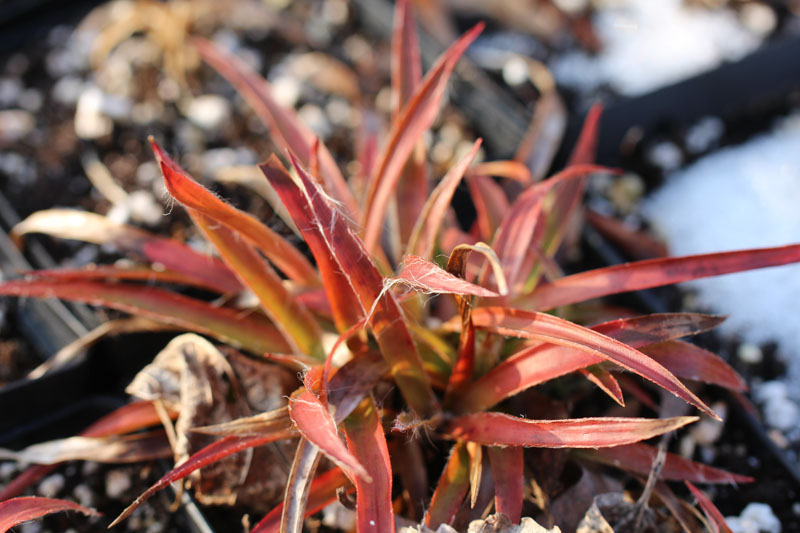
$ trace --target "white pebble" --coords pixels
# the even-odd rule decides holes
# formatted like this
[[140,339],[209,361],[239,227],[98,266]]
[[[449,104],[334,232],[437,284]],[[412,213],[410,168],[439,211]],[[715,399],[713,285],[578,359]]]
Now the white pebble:
[[138,190],[128,194],[127,203],[130,210],[131,219],[135,222],[141,223],[148,226],[156,226],[161,222],[164,212],[163,206],[158,202],[149,191],[142,190]]
[[692,153],[697,154],[704,152],[710,148],[720,139],[724,132],[725,127],[723,121],[717,117],[705,117],[690,128],[687,133],[685,139],[687,150]]
[[107,117],[102,114],[103,104],[103,92],[97,87],[88,87],[80,96],[78,100],[75,116],[74,123],[75,130],[78,137],[85,139],[95,139],[107,135],[112,131],[113,127],[112,121]]
[[16,462],[2,462],[0,465],[0,480],[7,481],[18,471]]
[[20,533],[38,533],[42,531],[42,525],[40,521],[30,521],[20,524],[18,527]]
[[724,423],[727,413],[727,405],[721,402],[712,405],[712,409],[724,420],[722,421],[715,420],[705,416],[697,423],[691,426],[690,433],[698,444],[707,446],[712,444],[718,440],[721,435],[724,428]]
[[94,493],[88,485],[82,483],[75,486],[73,490],[73,495],[81,505],[88,507],[92,507],[94,504]]
[[65,479],[63,475],[57,473],[43,479],[39,485],[39,492],[42,496],[52,498],[56,496],[63,488],[65,484]]
[[739,517],[726,517],[725,519],[731,529],[735,533],[781,533],[781,524],[768,504],[753,502],[748,504],[742,512]]
[[9,107],[16,105],[18,97],[19,97],[23,89],[21,82],[15,78],[0,78],[0,106]]
[[51,91],[52,97],[56,102],[67,105],[74,105],[78,100],[84,89],[84,81],[76,76],[66,76],[61,78],[56,82]]
[[750,343],[742,343],[737,350],[737,356],[742,363],[753,364],[757,364],[762,362],[763,358],[763,353],[761,349],[758,345]]
[[33,130],[35,123],[34,117],[30,112],[19,109],[12,109],[0,111],[0,140],[11,142],[16,141],[24,137]]
[[19,105],[24,109],[31,112],[36,112],[40,110],[43,103],[43,97],[41,91],[33,88],[28,88],[22,92],[18,100]]
[[272,83],[272,93],[279,104],[284,107],[289,108],[293,108],[297,103],[301,94],[302,88],[298,80],[293,77],[287,75],[283,75],[276,78]]
[[111,470],[106,474],[105,485],[106,494],[109,498],[116,499],[120,498],[131,486],[131,480],[128,472],[121,470]]
[[514,55],[503,64],[502,75],[504,80],[508,85],[513,86],[519,85],[527,81],[529,77],[529,71],[528,66],[524,59],[516,55]]
[[765,37],[774,30],[778,22],[776,13],[771,7],[757,2],[748,2],[743,5],[741,9],[740,16],[742,23],[751,31],[761,37]]
[[683,161],[683,157],[679,148],[671,142],[663,141],[653,146],[649,151],[647,158],[653,165],[657,166],[666,171],[674,170],[680,167]]
[[208,94],[210,95],[202,95],[192,99],[186,107],[184,113],[186,117],[196,125],[206,130],[212,130],[221,127],[230,116],[231,111],[229,102],[218,95]]
[[788,397],[788,388],[786,382],[774,380],[772,381],[765,382],[755,387],[753,396],[755,400],[760,403],[765,403],[778,400],[782,400]]
[[776,398],[767,402],[763,408],[763,411],[766,423],[771,427],[781,430],[787,430],[793,428],[800,420],[800,409],[797,404],[787,398],[780,399]]
[[325,140],[331,133],[331,125],[324,113],[318,106],[311,104],[306,104],[299,109],[298,114],[300,118],[321,140]]

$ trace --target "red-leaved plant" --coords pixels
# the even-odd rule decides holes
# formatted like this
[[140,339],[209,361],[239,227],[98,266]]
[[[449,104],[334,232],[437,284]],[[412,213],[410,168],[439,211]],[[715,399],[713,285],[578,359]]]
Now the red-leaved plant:
[[[362,174],[345,181],[332,154],[290,110],[277,105],[265,80],[203,39],[194,42],[203,59],[233,84],[268,127],[273,140],[285,153],[287,166],[274,154],[259,168],[311,253],[313,262],[272,229],[222,200],[195,181],[152,140],[152,146],[169,192],[218,251],[219,258],[204,256],[184,244],[87,213],[53,210],[32,215],[15,233],[41,232],[65,238],[111,243],[145,262],[143,267],[29,272],[25,278],[0,284],[1,294],[29,297],[54,297],[98,304],[206,336],[304,374],[303,382],[282,408],[200,429],[220,438],[192,455],[139,497],[113,524],[120,522],[156,491],[232,454],[287,438],[297,442],[283,500],[252,531],[301,531],[305,516],[354,491],[358,531],[392,532],[400,516],[433,528],[494,509],[519,523],[526,495],[534,488],[544,517],[551,516],[544,456],[530,448],[568,449],[577,464],[604,464],[646,477],[657,456],[657,448],[641,442],[693,423],[698,416],[567,418],[583,383],[563,376],[581,375],[623,406],[623,391],[653,405],[643,383],[676,396],[709,417],[719,417],[680,380],[687,379],[744,391],[743,380],[719,357],[679,339],[717,326],[719,317],[689,313],[630,316],[585,326],[559,316],[579,316],[582,302],[604,296],[800,260],[800,245],[686,257],[647,260],[562,276],[553,258],[579,208],[586,180],[594,173],[613,171],[592,164],[599,109],[592,110],[566,169],[544,181],[534,183],[524,165],[511,160],[470,166],[480,141],[430,190],[421,138],[434,122],[455,64],[482,29],[478,24],[451,46],[422,78],[415,28],[407,1],[397,1],[392,70],[394,109],[391,126],[380,152],[361,154]],[[145,458],[152,449],[132,432],[172,417],[149,402],[135,402],[85,430],[83,439],[115,439]],[[666,454],[659,479],[699,483],[746,483],[747,478]],[[0,504],[0,525],[74,505],[17,498]],[[478,218],[469,232],[460,231],[449,210],[454,191],[466,176]],[[142,280],[199,288],[228,297],[212,303],[163,288],[135,283]],[[53,467],[33,466],[3,490],[0,499],[13,497]],[[688,532],[692,519],[663,482],[654,491]],[[261,309],[242,311],[229,296],[247,290],[256,295]],[[427,477],[429,464],[445,465],[431,497]],[[487,174],[512,179],[513,199]],[[550,456],[555,477],[567,451]],[[334,347],[322,344],[325,332],[339,335]],[[447,458],[435,458],[448,442]]]

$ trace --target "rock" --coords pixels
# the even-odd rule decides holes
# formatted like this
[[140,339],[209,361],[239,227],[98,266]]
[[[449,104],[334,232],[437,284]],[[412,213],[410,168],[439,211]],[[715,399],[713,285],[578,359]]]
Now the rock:
[[[523,517],[519,525],[513,524],[507,516],[498,513],[498,514],[491,515],[484,520],[475,520],[470,523],[465,533],[561,533],[561,530],[557,527],[550,529],[545,528],[529,517]],[[398,533],[457,533],[459,532],[447,524],[442,524],[434,531],[422,525],[411,527],[404,527],[400,528]]]
[[65,483],[65,479],[63,475],[57,473],[43,479],[39,485],[39,492],[42,496],[52,498],[58,495],[58,494],[64,487]]
[[757,364],[762,362],[763,358],[763,353],[761,349],[758,345],[750,343],[742,343],[738,348],[736,354],[740,361],[747,364]]
[[705,117],[698,122],[689,129],[685,137],[685,142],[687,150],[692,153],[698,154],[706,151],[719,141],[724,132],[725,127],[723,121],[717,117]]
[[113,122],[102,113],[103,105],[103,93],[97,86],[91,86],[83,91],[78,100],[74,122],[75,131],[78,137],[85,139],[96,139],[104,136],[110,134],[113,128]]
[[0,110],[0,141],[13,142],[20,140],[33,130],[35,126],[35,118],[30,112],[19,109]]
[[724,518],[728,525],[734,533],[781,533],[782,530],[780,522],[768,504],[755,502],[749,503],[738,517],[734,516]]
[[791,400],[787,398],[776,398],[769,401],[764,405],[763,410],[766,423],[771,427],[781,430],[788,430],[796,426],[800,417],[800,407]]
[[73,495],[78,502],[82,505],[88,507],[92,507],[95,502],[94,492],[92,490],[88,485],[82,483],[75,486],[73,490]]
[[105,483],[105,491],[107,496],[112,499],[118,499],[124,495],[126,491],[130,488],[132,483],[129,473],[123,470],[115,469],[117,470],[111,470],[106,474]]
[[196,97],[190,100],[183,108],[184,115],[195,125],[205,130],[214,130],[219,128],[229,119],[231,112],[230,102],[218,95],[208,94]]

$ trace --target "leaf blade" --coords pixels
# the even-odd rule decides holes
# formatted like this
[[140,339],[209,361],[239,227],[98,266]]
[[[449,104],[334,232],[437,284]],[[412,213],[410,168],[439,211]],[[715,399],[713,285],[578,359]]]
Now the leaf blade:
[[23,522],[44,516],[52,513],[64,511],[76,511],[88,516],[99,516],[97,511],[66,500],[37,497],[20,497],[0,502],[0,531],[4,533],[13,527]]

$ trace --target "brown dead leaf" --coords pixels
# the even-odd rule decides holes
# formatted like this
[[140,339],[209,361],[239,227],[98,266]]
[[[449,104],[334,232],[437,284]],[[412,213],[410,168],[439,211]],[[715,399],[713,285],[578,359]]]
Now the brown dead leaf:
[[[527,517],[522,518],[521,523],[517,525],[512,523],[508,517],[502,514],[494,514],[489,516],[484,520],[475,520],[470,523],[468,527],[463,533],[561,533],[561,529],[557,526],[550,529],[545,528],[531,518]],[[416,526],[414,527],[406,527],[400,528],[399,533],[433,533],[434,531],[424,526]],[[437,533],[460,533],[449,525],[443,524],[434,532]]]
[[[296,385],[296,378],[286,371],[275,365],[249,358],[233,350],[226,350],[226,356],[205,339],[193,334],[186,334],[175,338],[155,359],[137,375],[127,389],[129,394],[142,399],[162,401],[166,407],[180,413],[175,426],[176,438],[174,453],[177,465],[186,460],[189,456],[215,440],[213,436],[190,431],[192,427],[216,425],[254,414],[279,408],[285,405],[285,397]],[[288,466],[287,458],[291,456],[294,443],[280,442],[273,446],[256,448],[228,457],[193,474],[188,478],[190,486],[194,486],[198,500],[205,504],[229,504],[240,503],[261,508],[273,504],[282,497]]]

